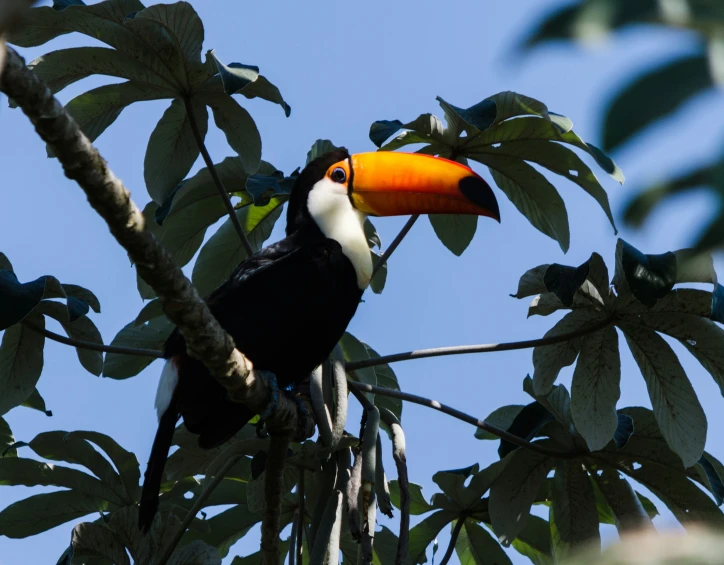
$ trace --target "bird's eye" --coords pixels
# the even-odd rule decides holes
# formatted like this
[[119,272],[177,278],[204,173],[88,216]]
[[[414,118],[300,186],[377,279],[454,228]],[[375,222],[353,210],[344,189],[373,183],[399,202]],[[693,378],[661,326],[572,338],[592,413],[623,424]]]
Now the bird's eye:
[[346,181],[346,173],[343,168],[337,167],[332,171],[331,175],[331,179],[335,182],[342,183]]

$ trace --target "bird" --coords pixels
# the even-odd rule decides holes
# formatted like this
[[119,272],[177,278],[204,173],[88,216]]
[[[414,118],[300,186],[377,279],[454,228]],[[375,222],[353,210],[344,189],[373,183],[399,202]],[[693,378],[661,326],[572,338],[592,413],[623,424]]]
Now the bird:
[[[498,203],[488,183],[467,166],[447,159],[418,153],[380,152],[351,154],[344,147],[314,158],[297,177],[289,195],[286,217],[286,237],[258,251],[241,262],[226,281],[206,298],[206,304],[221,326],[233,339],[236,346],[251,362],[255,370],[272,371],[280,388],[300,383],[329,356],[354,315],[373,274],[373,262],[364,228],[366,217],[423,214],[472,214],[500,220]],[[201,362],[188,356],[182,334],[176,329],[169,337],[162,352],[165,359],[155,401],[159,422],[144,478],[139,513],[139,528],[147,533],[157,511],[160,486],[175,428],[180,417],[190,432],[198,435],[198,446],[207,449],[221,445],[239,431],[256,414],[246,406],[229,400],[225,391]]]

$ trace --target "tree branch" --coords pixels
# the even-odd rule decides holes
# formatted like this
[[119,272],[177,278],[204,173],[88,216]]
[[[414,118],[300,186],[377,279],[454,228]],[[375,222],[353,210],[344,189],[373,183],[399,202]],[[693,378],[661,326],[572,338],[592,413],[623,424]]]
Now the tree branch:
[[212,178],[219,192],[219,194],[229,215],[230,220],[238,234],[248,256],[252,255],[254,251],[244,231],[236,214],[236,212],[224,185],[216,170],[215,166],[206,147],[195,116],[193,112],[193,108],[189,96],[184,96],[184,102],[192,131],[203,159]]
[[582,453],[555,450],[549,449],[538,444],[524,439],[499,428],[488,424],[463,412],[440,403],[434,400],[404,392],[357,382],[349,380],[348,384],[353,391],[366,392],[397,398],[434,409],[471,424],[513,444],[550,457],[565,459],[580,457]]
[[411,229],[414,224],[421,215],[417,214],[410,217],[401,230],[386,250],[382,254],[376,262],[373,268],[372,277],[373,278],[386,262],[402,241]]
[[461,530],[464,525],[465,521],[465,517],[460,517],[457,521],[452,533],[450,541],[447,548],[446,552],[441,561],[439,565],[447,565],[453,553],[458,538]]
[[443,347],[411,351],[346,363],[346,369],[350,371],[402,361],[441,356],[507,351],[525,349],[555,344],[563,342],[596,332],[607,327],[613,323],[614,317],[610,316],[581,329],[571,332],[555,336],[523,341],[493,344],[485,344]]
[[[212,375],[226,390],[233,401],[243,403],[254,411],[263,411],[267,405],[271,390],[265,379],[256,376],[249,361],[236,349],[232,338],[223,330],[191,283],[174,263],[170,254],[144,226],[144,218],[124,186],[46,85],[25,64],[23,59],[12,48],[7,48],[3,79],[0,90],[15,100],[34,125],[38,134],[51,148],[62,166],[67,177],[77,182],[84,191],[91,205],[107,223],[112,234],[137,266],[138,273],[157,293],[164,312],[170,321],[177,325],[186,342],[189,355],[202,361]],[[268,422],[272,427],[297,428],[297,405],[282,395],[277,409]]]
[[406,459],[406,445],[405,436],[399,420],[388,408],[381,408],[380,413],[381,420],[390,428],[393,448],[393,456],[397,469],[400,494],[400,530],[395,561],[395,565],[404,565],[407,561],[409,546],[410,512],[411,499],[409,489],[409,478]]
[[101,352],[153,357],[158,358],[162,358],[162,352],[157,350],[107,345],[72,339],[50,331],[35,324],[25,319],[22,324],[34,331],[41,334],[47,338],[60,343],[83,349]]
[[291,432],[272,434],[265,469],[264,492],[264,507],[262,519],[262,537],[261,541],[262,563],[266,565],[278,565],[280,561],[279,537],[283,484],[284,469],[287,450],[291,439]]

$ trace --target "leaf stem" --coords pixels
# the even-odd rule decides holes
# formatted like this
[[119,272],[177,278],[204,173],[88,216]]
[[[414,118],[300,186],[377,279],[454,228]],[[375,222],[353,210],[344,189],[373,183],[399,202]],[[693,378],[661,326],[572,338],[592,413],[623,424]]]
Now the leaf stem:
[[461,530],[464,525],[465,521],[465,517],[460,517],[457,521],[452,533],[450,541],[447,548],[446,552],[441,561],[439,565],[447,565],[451,557]]
[[22,324],[34,331],[41,334],[47,338],[60,343],[82,349],[107,353],[113,353],[162,358],[162,352],[157,350],[107,345],[101,344],[69,338],[43,328],[25,319]]
[[376,262],[373,268],[372,277],[373,278],[386,262],[412,228],[412,227],[420,216],[419,214],[410,217],[401,230],[386,250],[382,254]]
[[522,341],[502,343],[443,347],[411,351],[350,362],[346,364],[346,369],[350,371],[402,361],[440,356],[507,351],[525,349],[555,344],[563,342],[596,332],[609,326],[613,321],[613,315],[600,320],[586,327],[567,333],[554,336]]
[[245,454],[239,454],[230,458],[216,473],[211,481],[198,497],[192,507],[188,512],[183,521],[168,544],[164,548],[154,565],[165,565],[171,556],[175,548],[185,533],[188,527],[214,490],[221,482],[229,471]]
[[212,178],[219,192],[220,196],[229,215],[231,222],[238,234],[248,256],[252,255],[254,251],[242,227],[223,183],[206,148],[203,137],[201,135],[190,98],[185,95],[184,102],[189,119],[189,123],[203,159]]
[[443,404],[435,400],[383,387],[375,386],[349,380],[348,384],[352,390],[371,393],[396,398],[431,408],[473,425],[513,444],[546,456],[564,459],[579,457],[582,453],[554,450],[549,449],[534,442],[530,442],[520,437],[498,428],[456,409]]

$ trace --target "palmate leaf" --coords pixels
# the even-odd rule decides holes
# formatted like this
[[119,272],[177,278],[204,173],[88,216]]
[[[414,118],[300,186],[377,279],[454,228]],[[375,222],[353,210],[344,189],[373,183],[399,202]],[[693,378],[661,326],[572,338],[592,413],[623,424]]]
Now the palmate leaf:
[[[75,97],[65,107],[92,142],[116,120],[125,107],[135,102],[158,99],[173,99],[172,103],[159,122],[151,137],[146,155],[144,175],[150,195],[159,204],[163,203],[188,172],[199,154],[199,146],[207,132],[207,105],[212,108],[216,124],[224,132],[231,147],[237,152],[247,171],[254,173],[260,165],[261,143],[254,120],[230,95],[238,92],[249,98],[260,97],[282,105],[288,115],[290,110],[276,87],[258,73],[258,68],[236,64],[222,65],[210,51],[205,62],[201,62],[201,50],[204,37],[203,25],[192,6],[186,2],[146,7],[136,0],[106,0],[90,6],[57,2],[53,8],[42,7],[30,10],[27,25],[11,39],[22,46],[38,45],[64,33],[79,32],[104,42],[112,48],[85,47],[55,51],[33,61],[32,65],[55,93],[74,82],[95,74],[124,78],[126,82],[98,87]],[[229,80],[240,68],[253,69],[245,84],[230,89]],[[198,124],[198,132],[192,131],[187,114],[187,108],[192,108]]]
[[494,563],[498,565],[505,565],[513,563],[502,548],[489,532],[479,525],[470,521],[466,521],[458,537],[455,547],[456,552],[461,565],[485,565],[489,563]]
[[[240,263],[248,256],[239,236],[230,220],[227,220],[202,248],[193,269],[192,281],[201,296],[205,296],[222,284]],[[237,217],[254,250],[260,250],[263,243],[270,235],[276,221],[281,214],[284,200],[280,198],[274,198],[265,206],[258,206],[250,205],[244,206],[236,211]]]
[[[724,289],[718,285],[711,258],[685,250],[656,255],[645,255],[620,239],[616,249],[616,270],[611,284],[616,288],[616,294],[610,292],[607,268],[597,253],[581,266],[542,265],[529,271],[521,278],[517,298],[537,293],[528,313],[546,315],[559,310],[572,309],[547,335],[552,336],[573,331],[584,332],[581,336],[557,344],[535,347],[533,355],[534,368],[533,387],[536,395],[545,394],[549,390],[561,369],[578,359],[573,376],[571,410],[572,422],[591,450],[601,449],[614,437],[617,427],[616,403],[619,397],[620,359],[615,325],[623,333],[646,381],[654,412],[666,441],[688,467],[695,465],[701,456],[706,438],[706,418],[693,389],[675,353],[657,332],[676,338],[699,360],[721,387],[724,362],[720,353],[724,344],[724,331],[715,322],[722,319],[718,307]],[[688,282],[709,282],[715,285],[714,293],[691,289],[673,289],[674,285]],[[601,327],[592,333],[585,333],[589,323],[598,323]]]
[[[45,337],[41,334],[22,324],[17,324],[5,330],[0,347],[0,415],[4,414],[14,407],[19,405],[32,394],[40,377],[43,366],[43,352]],[[43,316],[33,312],[26,319],[40,329],[44,329],[45,325]]]
[[[173,330],[173,326],[163,317],[157,317],[140,326],[134,326],[133,322],[126,325],[114,338],[110,345],[156,350],[160,351]],[[150,357],[112,353],[107,353],[104,360],[103,371],[103,376],[118,379],[125,379],[136,375],[154,361],[157,357]]]
[[[410,144],[427,144],[419,152],[453,159],[464,163],[471,159],[488,166],[496,184],[533,226],[558,242],[564,252],[568,249],[570,239],[568,218],[564,202],[556,189],[531,163],[538,165],[577,184],[593,197],[604,211],[616,231],[607,195],[594,173],[569,146],[585,151],[614,179],[623,182],[623,174],[613,161],[595,147],[582,141],[572,130],[572,122],[567,118],[550,112],[542,102],[513,92],[502,92],[466,109],[460,108],[438,98],[447,120],[447,127],[433,114],[424,114],[412,122],[404,123],[398,120],[385,120],[373,123],[370,129],[370,139],[382,150],[395,150]],[[454,253],[461,254],[474,236],[477,220],[476,216],[440,217],[429,216],[439,238]],[[396,134],[394,138],[385,144],[386,139]]]

